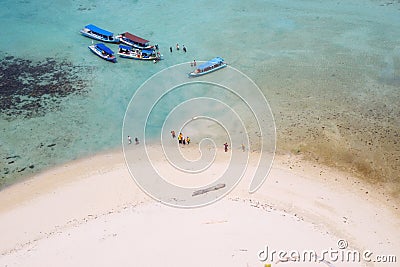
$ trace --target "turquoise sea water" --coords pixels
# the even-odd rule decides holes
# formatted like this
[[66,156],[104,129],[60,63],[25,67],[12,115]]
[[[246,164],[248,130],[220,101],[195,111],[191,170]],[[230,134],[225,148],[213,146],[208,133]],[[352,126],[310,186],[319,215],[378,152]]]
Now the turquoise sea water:
[[[3,68],[1,73],[0,158],[0,185],[7,185],[43,169],[71,160],[120,146],[123,116],[130,98],[140,85],[152,75],[167,67],[195,59],[199,61],[221,55],[232,66],[240,70],[254,80],[269,101],[276,120],[278,139],[278,151],[302,153],[312,159],[357,172],[364,177],[387,182],[395,186],[400,176],[400,2],[358,0],[346,1],[193,1],[33,1],[18,1],[2,1],[0,51]],[[115,64],[106,62],[90,53],[87,47],[93,41],[80,35],[79,30],[89,22],[115,33],[129,31],[158,44],[165,59],[157,64],[122,59]],[[188,52],[178,51],[169,52],[170,45],[174,48],[176,43],[187,46]],[[116,45],[109,45],[116,52]]]

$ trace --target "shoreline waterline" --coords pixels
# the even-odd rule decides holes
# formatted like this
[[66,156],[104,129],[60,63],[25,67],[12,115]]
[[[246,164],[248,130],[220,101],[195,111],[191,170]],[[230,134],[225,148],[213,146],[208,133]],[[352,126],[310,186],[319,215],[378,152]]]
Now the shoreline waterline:
[[[129,172],[129,167],[126,162],[126,157],[122,147],[107,150],[56,165],[26,177],[18,181],[3,188],[0,193],[13,191],[13,188],[20,188],[25,187],[28,191],[20,196],[13,196],[23,200],[27,196],[37,196],[63,186],[67,184],[76,182],[83,179],[92,173],[100,173],[106,170],[106,172],[115,168],[119,168],[126,169],[129,179],[136,185],[135,180]],[[342,182],[348,186],[363,184],[365,195],[374,194],[377,199],[390,205],[389,207],[396,211],[400,205],[400,198],[383,184],[377,184],[360,178],[358,174],[349,172],[337,167],[314,161],[299,153],[276,151],[271,168],[283,168],[295,171],[308,170],[321,170],[320,173],[312,171],[308,173],[314,177],[314,181],[322,183],[327,182],[331,183]],[[179,145],[184,153],[188,152],[192,154],[201,152],[201,148],[194,144],[189,145]],[[249,166],[254,167],[255,161],[258,157],[258,153],[253,152],[249,152],[250,158]],[[151,154],[158,150],[158,142],[154,142],[145,149]],[[334,177],[335,174],[342,178],[342,180],[333,179],[332,181],[328,181],[323,176],[324,172],[326,174],[331,173],[330,177]],[[35,183],[45,185],[44,190],[41,186],[37,192],[28,186]],[[222,154],[223,148],[208,147],[203,149],[217,149]],[[271,174],[268,174],[262,186],[271,178]],[[161,155],[155,161],[159,161],[167,155]],[[2,208],[6,208],[7,201],[3,201]],[[234,153],[242,152],[240,148],[236,148]],[[133,143],[129,146],[133,148],[137,145]],[[57,176],[62,176],[64,179],[58,180]],[[318,173],[321,179],[316,179]],[[252,174],[246,172],[247,177]],[[139,146],[144,144],[140,143]]]
[[[365,183],[372,187],[379,190],[381,194],[390,196],[390,202],[393,200],[400,200],[400,185],[394,182],[390,183],[381,179],[373,179],[362,172],[356,171],[358,170],[350,167],[353,165],[343,165],[332,158],[325,158],[321,155],[316,154],[312,151],[303,150],[302,145],[293,147],[290,150],[288,144],[283,144],[279,143],[282,139],[278,137],[278,146],[274,156],[280,158],[290,155],[304,161],[309,165],[314,165],[322,167],[327,167],[340,172],[349,176],[354,177],[360,182]],[[89,160],[113,155],[114,156],[120,154],[122,158],[125,158],[123,146],[129,141],[127,136],[122,138],[122,143],[116,147],[100,151],[77,158],[69,161],[61,162],[56,165],[47,167],[29,175],[20,177],[12,183],[3,185],[0,189],[1,192],[15,185],[28,182],[36,177],[41,176],[49,172],[55,171],[59,171],[66,166],[72,165]],[[153,138],[147,141],[146,145],[151,149],[152,147],[160,145],[160,143],[157,138]],[[174,142],[168,141],[165,145],[170,146],[174,146]],[[195,143],[191,145],[190,150],[199,145]],[[135,146],[133,135],[131,147]],[[143,146],[143,140],[139,140],[139,145]],[[288,150],[279,149],[279,147],[286,147]],[[241,151],[241,148],[235,148],[236,151]],[[222,142],[220,148],[216,147],[218,150],[222,148]],[[71,177],[71,181],[75,180]],[[58,181],[54,181],[55,185]]]

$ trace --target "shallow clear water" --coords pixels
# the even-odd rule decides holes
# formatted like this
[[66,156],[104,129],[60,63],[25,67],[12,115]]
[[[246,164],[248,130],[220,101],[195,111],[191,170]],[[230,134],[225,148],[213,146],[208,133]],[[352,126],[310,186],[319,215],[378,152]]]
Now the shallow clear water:
[[[6,116],[3,108],[0,118],[0,183],[4,185],[50,166],[108,149],[120,146],[123,115],[130,99],[139,86],[151,76],[166,67],[195,59],[199,61],[221,55],[232,66],[242,71],[257,83],[269,101],[276,120],[279,151],[301,153],[313,159],[355,171],[365,177],[398,183],[400,160],[399,128],[400,122],[400,42],[400,3],[394,2],[360,0],[348,1],[223,1],[169,1],[161,3],[157,1],[22,1],[4,1],[0,13],[0,23],[3,27],[0,48],[2,57],[11,56],[30,60],[35,64],[51,57],[62,64],[69,63],[73,67],[62,74],[73,84],[74,78],[66,73],[76,69],[85,89],[68,93],[56,103],[50,94],[44,108],[40,108],[39,114],[19,115]],[[89,22],[115,33],[129,31],[158,44],[165,59],[157,64],[117,58],[118,64],[108,63],[90,53],[87,47],[92,41],[80,35],[79,30]],[[176,43],[187,46],[188,52],[178,51],[169,52],[170,45],[174,48]],[[8,88],[2,82],[1,95]],[[3,71],[2,80],[9,75]],[[117,45],[109,45],[115,52]]]

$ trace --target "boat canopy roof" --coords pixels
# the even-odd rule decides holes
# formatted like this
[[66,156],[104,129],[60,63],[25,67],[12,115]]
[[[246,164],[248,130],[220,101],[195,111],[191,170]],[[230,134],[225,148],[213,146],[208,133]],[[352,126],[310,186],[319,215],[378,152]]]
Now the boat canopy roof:
[[108,54],[113,55],[111,54],[115,54],[114,53],[112,50],[102,43],[100,43],[96,44],[97,47]]
[[119,45],[119,49],[120,48],[127,50],[131,50],[133,48],[131,46],[121,45]]
[[145,45],[149,43],[150,41],[144,39],[134,35],[128,32],[124,32],[126,33],[120,34],[123,36],[134,42],[138,43],[142,45]]
[[144,49],[143,48],[142,53],[151,54],[155,51],[154,50],[148,49]]
[[106,36],[113,36],[113,33],[102,29],[92,24],[88,24],[90,25],[86,25],[85,28],[86,28],[93,32]]
[[217,64],[223,63],[225,61],[220,57],[216,57],[198,66],[197,69],[203,70],[208,67],[210,67]]

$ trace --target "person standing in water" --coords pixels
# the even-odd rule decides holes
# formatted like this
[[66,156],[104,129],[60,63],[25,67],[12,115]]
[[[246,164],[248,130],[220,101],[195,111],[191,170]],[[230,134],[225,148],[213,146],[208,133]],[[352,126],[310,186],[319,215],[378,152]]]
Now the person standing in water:
[[132,142],[131,138],[128,134],[128,144],[131,144]]
[[187,50],[185,46],[184,44],[183,46],[183,50],[186,54]]
[[181,49],[179,48],[179,44],[177,42],[176,46],[176,50],[177,50]]
[[139,144],[139,140],[136,136],[135,138],[135,144],[138,145]]
[[176,136],[175,131],[173,129],[171,132],[172,138],[175,138]]

